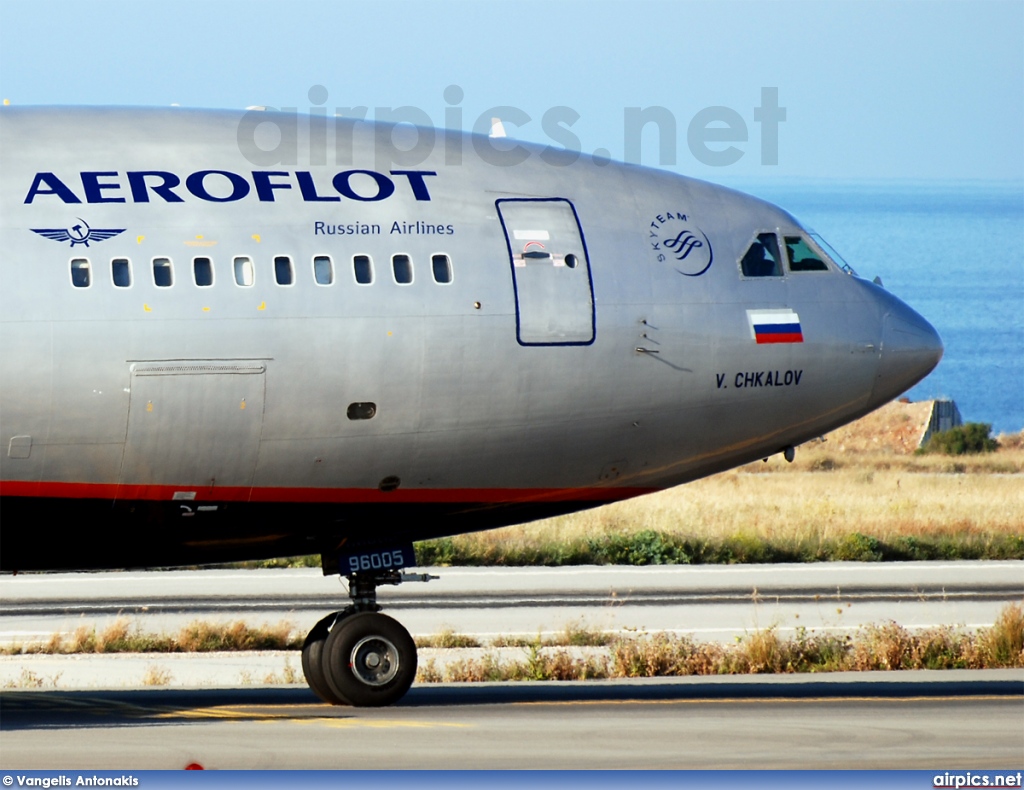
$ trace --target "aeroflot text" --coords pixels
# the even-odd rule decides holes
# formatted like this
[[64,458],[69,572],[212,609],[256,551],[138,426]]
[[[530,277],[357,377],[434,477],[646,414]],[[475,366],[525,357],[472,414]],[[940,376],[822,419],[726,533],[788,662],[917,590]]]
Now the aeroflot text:
[[187,196],[214,203],[238,202],[254,193],[259,202],[275,202],[277,191],[295,190],[304,202],[338,202],[343,199],[365,202],[381,201],[391,197],[399,187],[409,190],[416,201],[431,201],[426,178],[436,176],[436,171],[390,170],[387,175],[371,170],[353,169],[337,172],[329,181],[324,176],[315,180],[311,171],[251,171],[246,175],[224,170],[200,170],[183,177],[169,171],[84,171],[77,175],[82,187],[51,172],[37,172],[23,202],[30,205],[38,198],[58,198],[66,204],[125,203],[148,203],[160,200],[167,203],[184,203]]

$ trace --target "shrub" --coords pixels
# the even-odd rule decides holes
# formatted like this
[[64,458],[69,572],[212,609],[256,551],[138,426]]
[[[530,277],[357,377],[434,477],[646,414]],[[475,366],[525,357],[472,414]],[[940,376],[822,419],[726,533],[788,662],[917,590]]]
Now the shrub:
[[669,536],[653,530],[643,530],[635,533],[610,535],[606,537],[594,538],[588,541],[590,552],[598,564],[638,565],[687,564],[691,561],[684,548],[680,546]]
[[812,471],[832,471],[841,468],[842,464],[831,457],[827,455],[816,459],[810,464],[809,469]]
[[912,668],[911,658],[914,646],[914,637],[903,627],[892,621],[882,625],[871,625],[864,627],[852,647],[851,655],[852,669],[860,671],[896,670]]
[[985,452],[991,452],[999,448],[999,443],[994,439],[990,437],[991,429],[991,424],[979,423],[966,423],[949,430],[933,434],[923,449],[928,453],[939,453],[949,455],[975,454]]
[[882,561],[884,557],[882,544],[878,539],[859,533],[852,533],[842,537],[837,543],[833,553],[833,558],[838,561],[846,561],[869,562]]
[[1005,667],[1024,666],[1024,606],[1014,603],[1003,610],[993,627],[982,634],[980,640],[987,666],[1001,666]]

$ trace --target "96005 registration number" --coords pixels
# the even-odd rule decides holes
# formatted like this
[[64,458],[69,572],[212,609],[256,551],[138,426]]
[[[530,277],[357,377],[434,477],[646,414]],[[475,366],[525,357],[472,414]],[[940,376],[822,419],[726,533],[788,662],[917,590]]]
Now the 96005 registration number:
[[356,547],[339,555],[339,565],[343,573],[350,573],[380,570],[396,570],[415,565],[415,555],[412,544],[406,546],[382,548]]

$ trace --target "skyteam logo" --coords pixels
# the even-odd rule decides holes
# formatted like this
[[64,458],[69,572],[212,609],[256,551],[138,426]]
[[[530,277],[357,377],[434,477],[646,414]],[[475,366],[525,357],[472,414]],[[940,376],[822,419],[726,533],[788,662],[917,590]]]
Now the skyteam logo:
[[125,229],[92,229],[82,218],[75,218],[79,221],[67,229],[30,229],[34,232],[49,239],[59,242],[70,241],[71,248],[81,244],[89,248],[89,241],[98,242],[105,240],[122,233]]
[[684,213],[669,211],[658,215],[650,222],[648,240],[659,263],[669,262],[677,272],[685,276],[698,276],[707,272],[713,261],[713,251],[709,239]]

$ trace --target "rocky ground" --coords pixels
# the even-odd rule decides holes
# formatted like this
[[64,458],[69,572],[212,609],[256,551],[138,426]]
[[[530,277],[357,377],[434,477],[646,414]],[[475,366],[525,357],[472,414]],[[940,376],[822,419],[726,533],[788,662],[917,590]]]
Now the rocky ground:
[[919,446],[930,419],[934,401],[922,401],[914,403],[902,400],[891,402],[862,418],[826,435],[822,441],[839,452],[863,452],[886,451],[901,455],[912,454]]

